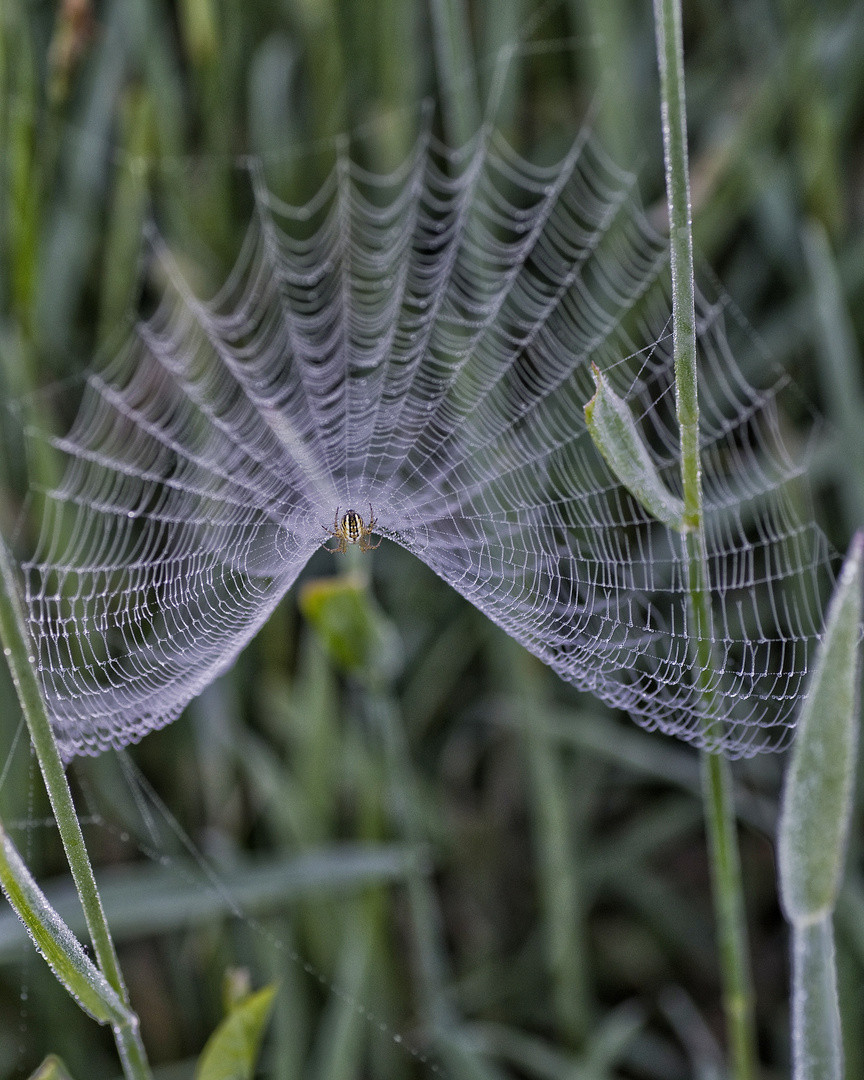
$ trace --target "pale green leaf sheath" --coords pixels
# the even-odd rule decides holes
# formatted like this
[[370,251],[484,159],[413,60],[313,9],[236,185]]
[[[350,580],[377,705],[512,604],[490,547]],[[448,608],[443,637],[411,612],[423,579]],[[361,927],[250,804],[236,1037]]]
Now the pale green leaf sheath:
[[596,446],[617,478],[652,517],[673,529],[680,531],[683,525],[684,503],[666,488],[642,438],[627,404],[617,396],[600,370],[592,363],[592,372],[597,389],[595,394],[585,407],[585,415],[589,432]]

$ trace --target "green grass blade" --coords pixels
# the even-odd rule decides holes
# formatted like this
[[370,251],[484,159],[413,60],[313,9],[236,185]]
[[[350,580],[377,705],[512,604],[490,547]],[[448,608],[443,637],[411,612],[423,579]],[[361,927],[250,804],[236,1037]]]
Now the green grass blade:
[[861,358],[839,271],[826,230],[820,222],[811,219],[802,230],[802,244],[813,293],[816,325],[813,342],[821,361],[817,368],[832,420],[839,430],[837,476],[841,487],[847,522],[851,530],[864,522],[864,441],[861,437],[861,416],[864,411],[864,389],[862,385]]
[[100,966],[114,988],[125,998],[122,980],[78,820],[65,774],[42,697],[35,670],[35,659],[30,653],[25,620],[12,561],[4,541],[0,537],[0,637],[36,752],[88,925]]
[[147,90],[130,88],[122,102],[119,122],[123,133],[123,157],[117,171],[106,235],[101,285],[98,342],[106,344],[120,332],[125,336],[128,331],[127,317],[138,284],[140,248],[148,202],[148,160],[155,148],[155,104]]
[[[688,160],[681,0],[654,0],[655,30],[660,81],[673,303],[672,317],[677,420],[679,425],[680,461],[683,502],[683,547],[691,619],[695,680],[703,695],[708,735],[718,718],[718,696],[714,680],[712,612],[702,501],[692,217]],[[733,781],[728,762],[718,754],[702,753],[703,795],[718,935],[724,1006],[734,1080],[749,1080],[756,1075],[758,1056],[756,1046],[752,983],[734,805]]]
[[[418,868],[418,850],[403,844],[335,844],[327,848],[263,861],[238,860],[237,866],[221,875],[219,889],[202,883],[200,869],[179,859],[169,868],[143,863],[114,868],[99,877],[99,891],[116,940],[124,941],[201,926],[230,916],[240,909],[248,916],[263,917],[285,909],[289,905],[324,894],[338,896],[375,886],[403,882]],[[74,890],[66,880],[45,887],[49,901],[74,932],[86,929]],[[9,913],[0,913],[0,964],[17,962],[23,937],[20,923]]]
[[550,981],[555,1027],[564,1042],[575,1047],[583,1046],[590,1029],[590,982],[587,963],[587,929],[585,923],[583,869],[576,844],[579,828],[575,827],[571,793],[568,788],[561,749],[535,722],[542,717],[544,710],[539,664],[519,647],[510,642],[511,669],[520,703],[526,748],[534,845],[536,849],[538,892],[544,930],[546,965]]
[[362,1073],[362,1060],[367,1031],[359,1003],[365,1001],[374,941],[367,921],[358,907],[343,946],[336,978],[339,993],[332,996],[323,1015],[313,1052],[314,1067],[309,1073],[317,1080],[351,1080]]
[[100,1023],[115,1025],[132,1023],[134,1018],[116,992],[88,957],[72,932],[49,903],[31,875],[5,830],[0,825],[0,883],[9,902],[26,928],[37,949],[49,965],[59,981],[84,1010]]
[[828,612],[826,628],[815,671],[800,716],[796,742],[786,776],[778,834],[778,852],[782,904],[789,923],[797,927],[814,924],[833,912],[842,878],[852,799],[856,757],[858,714],[858,646],[862,609],[862,558],[864,554],[864,532],[859,532],[852,544]]

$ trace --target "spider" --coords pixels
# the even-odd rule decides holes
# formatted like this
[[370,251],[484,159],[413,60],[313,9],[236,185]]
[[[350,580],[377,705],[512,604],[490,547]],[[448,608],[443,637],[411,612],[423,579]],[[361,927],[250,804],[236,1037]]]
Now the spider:
[[334,526],[332,530],[326,526],[322,526],[329,535],[338,539],[339,543],[335,548],[326,548],[332,553],[346,553],[348,544],[359,544],[361,551],[366,552],[373,550],[380,546],[381,540],[374,544],[370,544],[369,538],[377,524],[370,504],[370,518],[367,526],[362,517],[350,508],[339,522],[338,506],[334,518]]

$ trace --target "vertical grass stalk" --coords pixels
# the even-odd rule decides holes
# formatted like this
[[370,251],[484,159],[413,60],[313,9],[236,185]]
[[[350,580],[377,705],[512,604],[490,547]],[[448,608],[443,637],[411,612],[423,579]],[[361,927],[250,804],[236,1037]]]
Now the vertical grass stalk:
[[[124,1005],[130,1004],[123,979],[60,755],[45,707],[35,670],[35,660],[29,653],[26,625],[11,557],[3,541],[0,537],[0,637],[27,724],[77,891],[79,895],[99,968]],[[143,1045],[137,1027],[115,1028],[118,1049],[126,1075],[131,1080],[150,1080],[150,1073]]]
[[[697,685],[701,693],[709,730],[719,721],[712,671],[712,640],[710,592],[706,555],[702,503],[692,230],[687,151],[681,8],[679,0],[654,0],[669,221],[673,311],[673,341],[684,510],[683,539]],[[719,941],[721,973],[732,1076],[737,1080],[751,1080],[756,1075],[757,1061],[752,989],[731,773],[728,762],[718,753],[702,752],[703,795]]]

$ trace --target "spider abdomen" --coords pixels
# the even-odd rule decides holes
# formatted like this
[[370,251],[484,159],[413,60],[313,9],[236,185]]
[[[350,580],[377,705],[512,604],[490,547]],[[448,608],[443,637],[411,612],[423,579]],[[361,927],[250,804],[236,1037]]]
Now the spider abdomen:
[[352,510],[349,510],[343,517],[341,523],[341,528],[344,536],[349,543],[357,543],[365,535],[364,522],[361,516]]

